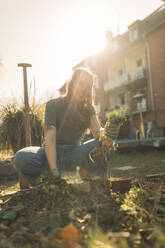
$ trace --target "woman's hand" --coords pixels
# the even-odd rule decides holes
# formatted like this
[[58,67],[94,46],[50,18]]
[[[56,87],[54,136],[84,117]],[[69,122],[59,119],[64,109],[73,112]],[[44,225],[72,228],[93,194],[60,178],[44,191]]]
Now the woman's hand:
[[58,168],[57,167],[53,169],[52,168],[52,172],[51,170],[52,175],[56,177],[57,178],[61,177],[60,176],[60,174]]

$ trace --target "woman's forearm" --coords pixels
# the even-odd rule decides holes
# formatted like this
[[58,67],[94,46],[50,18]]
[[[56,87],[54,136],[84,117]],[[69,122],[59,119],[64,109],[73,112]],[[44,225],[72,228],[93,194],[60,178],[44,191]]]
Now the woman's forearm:
[[99,134],[99,131],[102,129],[101,124],[97,116],[95,115],[94,114],[91,118],[90,123],[90,128],[95,139],[96,138],[97,138]]
[[56,168],[56,148],[55,144],[46,144],[45,146],[46,156],[48,161],[49,167],[51,171],[55,168]]
[[45,129],[45,149],[46,155],[51,172],[55,167],[56,169],[56,127],[52,126],[46,126]]

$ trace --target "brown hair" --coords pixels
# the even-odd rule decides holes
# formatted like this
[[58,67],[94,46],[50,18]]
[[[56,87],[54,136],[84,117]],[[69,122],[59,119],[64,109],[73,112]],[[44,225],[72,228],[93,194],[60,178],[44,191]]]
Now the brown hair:
[[65,125],[66,125],[71,128],[74,126],[74,129],[78,129],[79,130],[84,131],[89,127],[91,114],[94,108],[93,101],[93,86],[91,92],[91,96],[84,102],[80,104],[76,104],[76,103],[73,98],[73,90],[75,86],[79,83],[79,79],[86,73],[92,78],[92,82],[93,84],[95,75],[85,68],[76,68],[73,73],[71,79],[67,81],[66,85],[65,94],[60,96],[62,103],[63,101],[65,115],[64,116]]

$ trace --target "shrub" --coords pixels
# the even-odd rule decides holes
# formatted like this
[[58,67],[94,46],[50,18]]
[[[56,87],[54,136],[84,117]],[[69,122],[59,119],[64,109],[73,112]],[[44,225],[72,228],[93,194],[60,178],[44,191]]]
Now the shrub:
[[[8,149],[10,148],[12,149],[14,153],[20,149],[26,146],[25,133],[24,116],[24,112],[23,107],[19,107],[17,104],[13,103],[2,107],[1,112],[0,134],[0,145],[4,148]],[[33,110],[30,111],[30,119],[31,133],[32,145],[37,146],[41,146],[43,138],[43,122],[39,113],[37,115],[37,109]]]

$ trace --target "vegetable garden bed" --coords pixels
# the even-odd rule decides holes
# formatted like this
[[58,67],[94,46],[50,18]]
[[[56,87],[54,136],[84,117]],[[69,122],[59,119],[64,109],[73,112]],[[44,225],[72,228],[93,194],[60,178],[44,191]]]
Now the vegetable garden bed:
[[[51,176],[46,175],[42,177],[42,183],[36,187],[23,191],[19,191],[19,187],[17,181],[8,182],[8,185],[1,185],[0,206],[0,247],[5,248],[9,247],[16,248],[52,248],[73,247],[77,248],[86,247],[94,248],[101,247],[105,248],[150,247],[164,247],[165,241],[165,178],[164,174],[165,160],[165,156],[164,151],[151,150],[153,152],[140,152],[122,153],[118,152],[111,157],[110,166],[110,173],[111,177],[107,180],[97,179],[82,181],[78,178],[70,177],[66,177],[62,179],[55,179]],[[116,181],[124,182],[126,188],[114,186]]]

